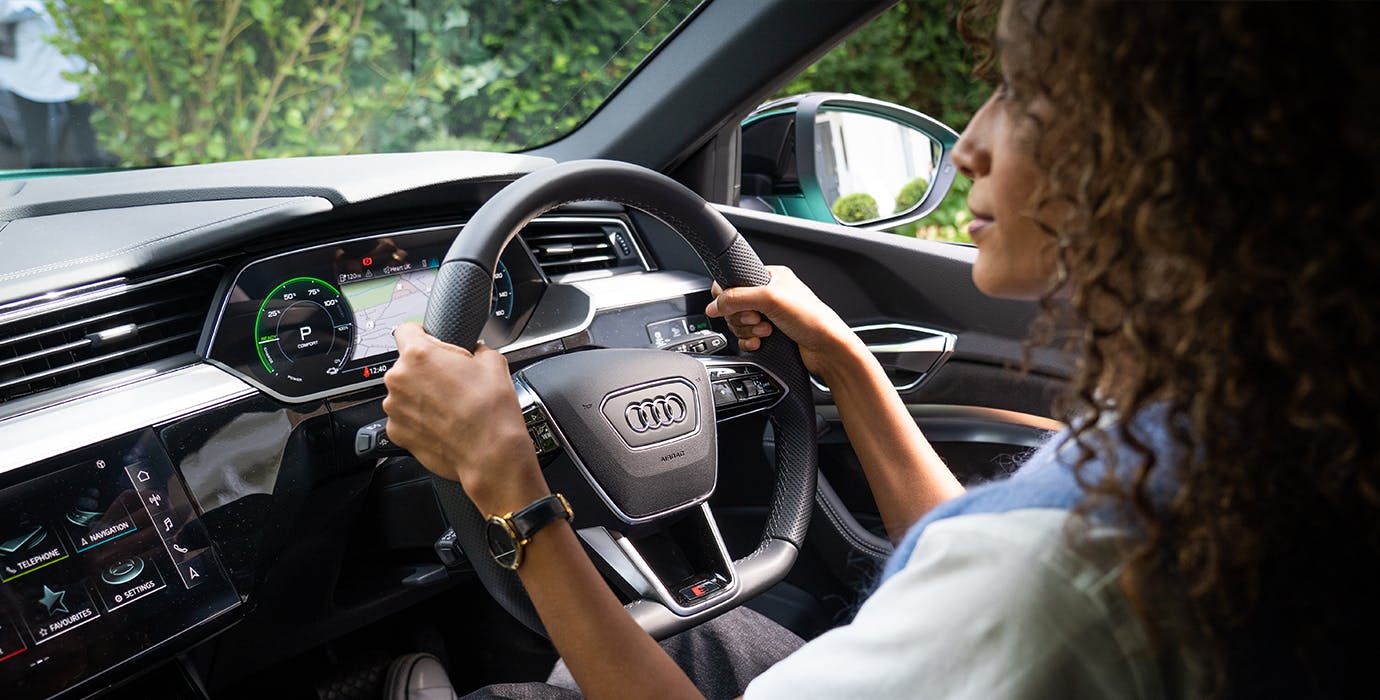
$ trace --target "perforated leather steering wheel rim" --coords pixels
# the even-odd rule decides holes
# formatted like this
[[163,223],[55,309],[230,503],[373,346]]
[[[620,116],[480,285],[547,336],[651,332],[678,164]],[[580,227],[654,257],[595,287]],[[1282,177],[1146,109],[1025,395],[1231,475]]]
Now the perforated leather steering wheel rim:
[[[477,211],[451,246],[438,272],[423,325],[430,334],[444,341],[472,350],[488,318],[493,272],[502,251],[529,221],[558,206],[584,201],[613,201],[642,211],[666,223],[693,247],[714,279],[724,288],[765,285],[770,278],[759,257],[721,213],[686,187],[653,170],[617,161],[583,160],[564,163],[526,175],[504,188]],[[776,435],[776,475],[767,521],[756,551],[733,562],[741,582],[732,598],[699,615],[680,616],[649,599],[628,604],[628,610],[654,637],[663,638],[726,611],[784,577],[803,542],[813,507],[817,470],[814,412],[808,378],[795,344],[781,333],[763,339],[760,349],[743,356],[771,371],[788,388],[785,397],[773,407],[770,418]],[[456,481],[434,478],[443,509],[482,583],[502,606],[526,626],[546,633],[515,572],[503,569],[488,557],[482,526],[484,518]]]

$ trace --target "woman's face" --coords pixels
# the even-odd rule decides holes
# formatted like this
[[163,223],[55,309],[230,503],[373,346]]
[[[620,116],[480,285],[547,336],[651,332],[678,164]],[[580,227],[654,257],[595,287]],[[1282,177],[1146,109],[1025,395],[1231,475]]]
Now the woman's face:
[[1030,215],[1030,198],[1040,176],[1030,153],[1034,120],[1024,117],[1023,108],[1011,102],[1006,88],[998,88],[972,119],[954,149],[953,162],[973,183],[967,202],[975,218],[970,226],[970,234],[979,251],[972,273],[975,286],[989,296],[1017,299],[1037,299],[1046,291],[1055,272],[1055,245],[1052,237],[1039,229]]

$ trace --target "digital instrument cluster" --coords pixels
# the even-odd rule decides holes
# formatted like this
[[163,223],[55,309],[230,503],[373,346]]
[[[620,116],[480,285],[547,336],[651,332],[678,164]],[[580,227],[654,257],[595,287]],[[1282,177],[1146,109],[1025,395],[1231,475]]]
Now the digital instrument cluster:
[[[398,357],[391,331],[403,322],[423,320],[437,271],[460,227],[451,226],[381,235],[308,248],[256,261],[240,271],[223,307],[212,340],[209,358],[232,368],[281,399],[298,400],[319,397],[355,385],[375,382],[384,375]],[[517,336],[545,286],[540,271],[524,246],[517,241],[505,251],[495,270],[489,321],[482,336],[489,345],[502,346]]]

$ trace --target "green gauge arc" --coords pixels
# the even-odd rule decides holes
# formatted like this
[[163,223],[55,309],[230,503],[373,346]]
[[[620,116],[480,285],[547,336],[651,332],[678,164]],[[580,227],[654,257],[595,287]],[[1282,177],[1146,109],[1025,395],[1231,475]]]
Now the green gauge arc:
[[329,289],[340,299],[344,298],[339,289],[322,279],[309,276],[302,276],[289,279],[276,286],[269,293],[265,295],[256,314],[254,329],[254,344],[257,355],[269,376],[277,373],[270,364],[266,355],[263,350],[263,342],[264,338],[261,327],[267,305],[284,287],[297,282],[319,283]]

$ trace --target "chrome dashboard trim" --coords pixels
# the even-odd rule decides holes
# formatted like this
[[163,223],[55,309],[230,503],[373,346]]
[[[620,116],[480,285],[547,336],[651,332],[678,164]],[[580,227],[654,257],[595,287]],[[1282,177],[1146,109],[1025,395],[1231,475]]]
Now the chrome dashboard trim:
[[8,322],[10,314],[20,317],[62,308],[71,303],[76,303],[101,297],[103,292],[108,292],[108,288],[124,284],[127,280],[123,277],[116,277],[66,289],[56,290],[39,295],[0,303],[0,323]]
[[610,310],[654,302],[698,292],[707,292],[712,282],[708,277],[681,271],[658,271],[656,272],[632,273],[603,278],[581,280],[567,284],[580,289],[590,296],[596,311]]
[[154,375],[194,365],[201,361],[193,352],[186,352],[139,366],[114,372],[101,376],[14,399],[0,405],[0,423],[11,418],[96,394],[149,378]]
[[218,265],[203,265],[198,267],[167,275],[145,279],[131,283],[126,278],[120,277],[45,294],[0,305],[0,326],[20,319],[69,308],[131,292],[149,286],[193,275],[219,267]]
[[92,395],[0,420],[0,474],[115,437],[253,395],[254,389],[231,374],[211,365],[198,364],[158,374]]
[[[882,330],[897,330],[911,332],[924,337],[900,343],[878,344],[866,345],[867,350],[872,353],[901,354],[912,352],[933,352],[939,355],[930,367],[916,379],[903,385],[893,384],[893,388],[899,393],[911,391],[921,384],[943,365],[954,352],[958,336],[950,332],[907,324],[888,323],[857,326],[850,328],[854,333],[859,334],[869,331]],[[814,388],[824,394],[831,394],[831,390],[814,375],[809,374],[810,382]]]
[[624,220],[613,217],[585,216],[558,215],[537,217],[530,223],[585,223],[610,224],[619,226],[627,237],[629,244],[637,254],[639,260],[644,271],[652,271],[653,268],[643,251],[640,242],[628,224]]

